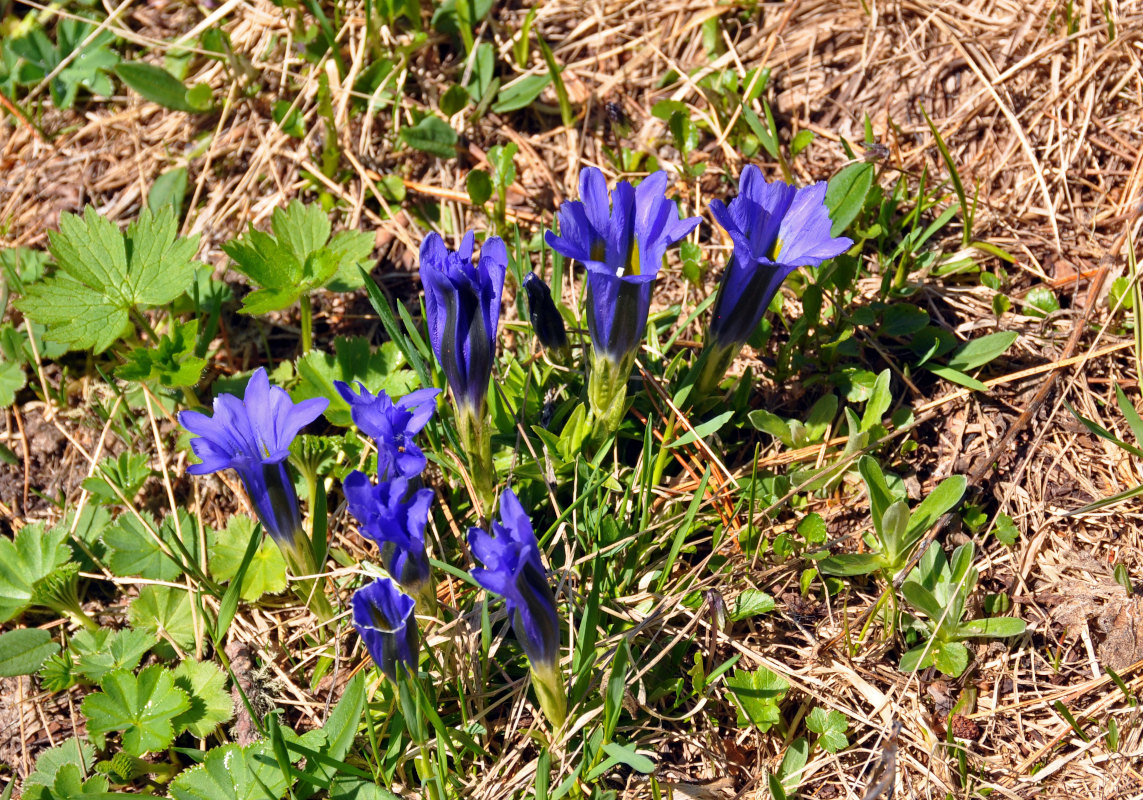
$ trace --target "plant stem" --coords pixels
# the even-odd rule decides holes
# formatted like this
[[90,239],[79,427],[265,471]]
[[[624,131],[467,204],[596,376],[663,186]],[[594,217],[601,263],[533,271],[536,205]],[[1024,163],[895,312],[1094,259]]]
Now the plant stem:
[[302,345],[303,354],[308,353],[312,347],[312,309],[310,297],[306,294],[301,297],[301,314],[300,318]]

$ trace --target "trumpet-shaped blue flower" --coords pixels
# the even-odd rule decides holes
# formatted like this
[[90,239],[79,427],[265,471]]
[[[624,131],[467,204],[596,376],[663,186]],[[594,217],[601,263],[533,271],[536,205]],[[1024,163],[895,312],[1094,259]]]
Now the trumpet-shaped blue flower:
[[407,591],[416,596],[421,596],[430,585],[430,567],[425,546],[424,533],[434,492],[427,488],[410,493],[407,479],[399,478],[374,484],[361,471],[353,471],[344,479],[343,488],[350,513],[358,520],[360,533],[378,545],[387,572]]
[[799,266],[814,267],[846,251],[854,243],[847,237],[832,237],[829,214],[824,202],[827,186],[823,181],[798,190],[778,180],[768,184],[757,167],[749,164],[740,175],[740,194],[727,205],[716,199],[710,205],[713,216],[733,240],[733,254],[720,285],[710,326],[710,344],[717,346],[742,345],[749,337],[784,280]]
[[506,488],[500,496],[500,521],[492,523],[492,533],[473,527],[469,532],[469,544],[473,554],[485,565],[471,570],[472,577],[485,589],[503,597],[517,638],[529,659],[542,709],[554,725],[561,726],[566,710],[566,693],[558,668],[560,637],[559,621],[553,592],[550,586],[530,520],[513,492]]
[[264,527],[287,554],[298,556],[310,551],[309,543],[303,531],[297,497],[286,467],[290,444],[301,429],[322,414],[329,402],[324,398],[315,398],[295,404],[284,389],[271,386],[265,369],[257,369],[247,384],[243,400],[227,393],[215,398],[213,418],[194,410],[179,413],[180,424],[195,436],[189,441],[192,449],[202,462],[187,467],[188,474],[207,474],[231,468],[237,472]]
[[352,599],[354,625],[373,660],[385,675],[395,682],[404,670],[416,671],[420,644],[417,626],[413,611],[415,604],[413,599],[402,591],[389,578],[380,578],[356,592]]
[[675,202],[664,197],[669,177],[662,171],[654,172],[634,188],[626,181],[619,182],[609,196],[604,176],[599,169],[590,166],[580,172],[580,200],[563,202],[558,213],[561,233],[546,232],[548,245],[566,257],[580,261],[588,271],[588,298],[587,323],[595,355],[618,363],[635,351],[642,340],[648,314],[652,284],[662,264],[667,248],[689,234],[701,221],[699,216],[680,220]]
[[535,272],[530,272],[525,275],[523,283],[527,299],[530,320],[537,338],[548,354],[566,363],[571,359],[565,323],[553,300],[548,286]]
[[334,381],[335,388],[350,406],[353,420],[359,429],[374,440],[378,451],[378,478],[383,481],[398,477],[411,478],[421,473],[427,462],[425,457],[413,438],[424,428],[435,412],[435,397],[441,393],[439,389],[431,388],[416,390],[394,402],[383,390],[374,395],[358,381],[359,393],[343,381]]
[[478,264],[473,264],[474,233],[468,231],[456,252],[448,250],[439,234],[431,233],[423,241],[420,252],[420,273],[425,290],[427,318],[431,344],[459,408],[466,409],[476,418],[483,417],[495,350],[495,339],[499,322],[502,290],[507,267],[507,250],[502,240],[492,236],[483,244]]

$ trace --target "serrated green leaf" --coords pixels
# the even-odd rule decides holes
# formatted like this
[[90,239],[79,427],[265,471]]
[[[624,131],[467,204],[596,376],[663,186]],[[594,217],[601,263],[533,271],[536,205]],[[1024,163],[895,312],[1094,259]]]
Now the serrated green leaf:
[[371,256],[374,240],[372,233],[344,231],[330,239],[331,227],[328,215],[318,205],[306,205],[294,199],[284,208],[275,209],[271,217],[271,233],[258,231],[251,225],[246,234],[221,246],[233,260],[235,269],[247,276],[260,289],[244,298],[243,313],[258,314],[286,308],[307,292],[325,286],[335,291],[346,291],[360,288],[362,281],[358,267]]
[[21,364],[13,361],[0,361],[0,408],[7,407],[14,404],[16,393],[26,385],[27,379],[26,374]]
[[164,387],[177,388],[197,384],[207,360],[195,355],[198,339],[198,319],[184,323],[174,322],[171,331],[162,335],[157,346],[151,345],[137,347],[127,354],[127,363],[116,370],[116,375],[124,380],[156,382]]
[[109,781],[104,775],[93,775],[85,779],[83,772],[78,764],[65,764],[60,766],[51,785],[34,784],[26,788],[23,796],[24,800],[82,800],[109,800],[123,795],[109,792]]
[[778,705],[784,697],[789,688],[788,682],[764,666],[752,672],[740,669],[736,669],[733,675],[728,677],[726,682],[740,713],[740,724],[752,724],[764,733],[780,721],[780,713]]
[[96,631],[79,631],[71,638],[70,647],[76,658],[75,670],[94,683],[98,683],[109,673],[116,670],[133,670],[156,642],[154,638],[146,632],[128,629],[113,631],[103,628]]
[[777,606],[772,596],[763,591],[752,589],[743,590],[735,599],[734,608],[730,615],[731,620],[736,621],[761,615],[773,610]]
[[59,645],[52,638],[49,632],[35,628],[26,628],[7,632],[0,635],[0,677],[7,677],[32,674],[38,670],[46,659],[59,650]]
[[88,720],[89,735],[100,737],[111,731],[122,731],[123,749],[129,754],[139,756],[168,747],[174,738],[173,720],[188,709],[190,704],[187,695],[175,685],[172,673],[161,665],[154,665],[141,671],[137,676],[126,670],[119,670],[109,673],[100,684],[102,691],[90,695],[83,701],[82,712]]
[[205,738],[211,735],[218,726],[233,718],[233,699],[226,690],[227,676],[212,663],[186,659],[175,668],[173,675],[176,686],[185,692],[189,700],[189,708],[172,721],[177,735],[184,730],[199,738]]
[[33,785],[52,786],[61,768],[69,764],[80,768],[82,776],[88,774],[94,761],[94,749],[90,743],[75,737],[72,737],[42,753],[37,757],[34,770],[24,782],[24,790]]
[[[148,512],[141,512],[142,521],[131,513],[122,514],[103,534],[102,541],[108,550],[107,565],[116,576],[123,577],[139,576],[151,580],[174,581],[184,573],[179,561],[179,553],[175,543],[177,535],[173,516],[169,515],[158,526]],[[180,508],[178,514],[184,544],[190,552],[195,552],[194,535],[197,524],[189,513]],[[147,529],[148,524],[157,534],[158,538]],[[160,545],[160,540],[166,547],[166,553]]]
[[81,485],[101,502],[107,504],[122,503],[121,496],[129,502],[133,499],[152,472],[147,465],[148,458],[147,454],[125,451],[117,457],[110,457],[99,462],[94,474],[84,480]]
[[807,728],[819,735],[818,744],[828,752],[836,753],[849,745],[846,735],[848,723],[844,714],[835,710],[828,710],[821,708],[814,708],[807,716],[806,720]]
[[[248,567],[242,582],[241,597],[248,602],[254,602],[264,594],[276,594],[285,590],[287,585],[287,566],[279,548],[268,537],[263,537]],[[233,516],[230,520],[226,529],[213,532],[209,546],[209,561],[211,574],[218,581],[226,582],[234,578],[243,558],[255,525],[250,518],[243,516]]]
[[[262,741],[245,747],[233,744],[212,748],[207,754],[202,764],[180,773],[170,785],[170,796],[176,800],[275,800],[284,796],[289,785],[275,757],[270,742]],[[287,741],[302,741],[312,748],[319,743],[311,735],[321,731],[312,731],[300,738],[287,728],[282,730]],[[293,758],[296,762],[300,755]]]
[[408,146],[431,154],[443,159],[453,158],[456,154],[457,133],[446,122],[435,116],[430,115],[425,117],[415,125],[402,128],[400,132],[400,137]]
[[297,360],[296,366],[300,381],[290,394],[296,403],[313,397],[324,397],[331,401],[324,414],[333,424],[348,427],[352,424],[349,406],[334,387],[334,380],[340,380],[354,385],[358,380],[372,392],[385,391],[395,400],[415,388],[418,382],[415,373],[406,367],[406,360],[395,343],[387,342],[373,350],[368,339],[361,337],[337,337],[334,341],[334,355],[314,349]]
[[173,215],[168,208],[154,216],[148,208],[123,232],[89,206],[83,218],[70,214],[61,215],[59,232],[50,234],[52,252],[60,271],[43,281],[32,285],[17,305],[25,314],[48,327],[48,336],[75,349],[90,348],[100,353],[116,341],[130,325],[129,313],[133,308],[166,304],[182,294],[194,278],[193,256],[199,237],[179,238]]
[[50,576],[70,560],[71,553],[66,543],[67,531],[57,528],[46,532],[41,524],[27,525],[17,533],[14,539],[0,537],[0,622],[4,622],[18,615],[32,603],[36,584]]
[[169,586],[147,585],[141,589],[139,595],[129,606],[129,620],[133,628],[146,632],[159,639],[168,638],[186,652],[194,648],[196,636],[190,596],[187,591]]

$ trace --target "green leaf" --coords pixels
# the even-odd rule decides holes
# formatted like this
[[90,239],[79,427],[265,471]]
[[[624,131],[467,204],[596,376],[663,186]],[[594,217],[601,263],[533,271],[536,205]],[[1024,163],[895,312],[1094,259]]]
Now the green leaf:
[[116,670],[134,670],[142,658],[156,643],[154,638],[146,632],[129,629],[114,631],[104,628],[94,631],[81,630],[71,638],[70,647],[76,658],[76,671],[92,682],[99,683],[109,673]]
[[886,509],[897,499],[889,489],[880,465],[877,460],[869,456],[862,456],[858,462],[858,469],[866,485],[871,507],[871,515],[879,540],[885,543],[886,539],[883,529],[883,519]]
[[23,795],[24,800],[79,800],[84,797],[90,800],[106,800],[124,795],[109,792],[109,781],[104,775],[94,775],[85,779],[83,772],[78,764],[64,764],[59,767],[53,782],[50,786],[35,784],[27,787]]
[[[142,521],[133,514],[124,513],[103,533],[102,540],[108,550],[107,565],[116,576],[123,577],[139,576],[149,580],[175,581],[184,573],[179,561],[176,542],[175,517],[168,515],[159,526],[148,512],[141,512]],[[184,509],[179,509],[179,526],[182,530],[184,543],[191,552],[195,551],[194,543],[195,520]],[[155,533],[147,531],[148,525]],[[160,543],[166,547],[166,553]]]
[[879,424],[892,404],[892,397],[890,389],[890,383],[891,379],[890,370],[887,368],[878,374],[874,382],[871,395],[864,411],[861,424],[861,431],[870,430],[873,426]]
[[1127,397],[1120,386],[1117,383],[1115,387],[1116,391],[1117,403],[1120,410],[1138,442],[1143,444],[1143,421],[1132,403]]
[[167,304],[184,292],[194,279],[193,257],[199,237],[179,238],[173,214],[167,208],[155,216],[146,208],[124,234],[89,206],[83,218],[67,213],[60,217],[60,232],[50,234],[51,251],[60,269],[51,277],[30,287],[16,306],[28,316],[48,327],[47,336],[76,349],[92,348],[98,354],[115,342],[130,325],[129,313],[135,308]]
[[0,677],[7,677],[32,674],[38,670],[46,659],[59,650],[59,646],[47,631],[34,628],[24,628],[0,634]]
[[789,796],[795,792],[802,781],[803,771],[808,760],[809,752],[808,743],[804,737],[799,737],[790,743],[776,774],[781,782],[784,792]]
[[538,75],[528,75],[505,86],[500,90],[497,101],[491,108],[496,113],[501,114],[527,107],[539,96],[552,80],[551,72]]
[[400,137],[409,147],[429,153],[443,159],[455,157],[458,138],[456,131],[450,127],[448,123],[438,117],[430,115],[425,117],[414,126],[401,128]]
[[907,651],[902,657],[899,666],[900,671],[908,673],[925,669],[934,664],[936,642],[930,647],[927,641]]
[[484,205],[491,197],[493,192],[493,182],[487,172],[479,169],[472,169],[466,177],[466,187],[471,203],[476,206]]
[[[145,453],[132,453],[126,450],[116,458],[109,457],[99,462],[93,475],[83,480],[82,487],[93,494],[103,504],[114,504],[123,502],[120,496],[131,502],[146,480],[153,473],[147,465],[148,457]],[[119,488],[119,494],[114,490]]]
[[198,343],[198,319],[193,319],[184,323],[173,321],[171,331],[162,335],[157,347],[152,344],[135,348],[127,354],[127,363],[116,370],[116,375],[125,380],[156,383],[165,387],[176,388],[196,385],[207,362],[195,354]]
[[[290,783],[276,759],[270,742],[262,741],[244,747],[234,744],[215,747],[208,751],[202,765],[181,772],[170,785],[170,796],[176,800],[277,800],[285,795]],[[291,730],[283,729],[286,740],[297,741],[298,737]]]
[[137,92],[147,100],[173,110],[187,112],[198,112],[204,110],[187,99],[188,89],[179,79],[163,68],[143,62],[122,62],[115,67],[114,72],[126,85]]
[[835,710],[826,710],[819,707],[812,710],[806,717],[807,728],[819,735],[817,744],[830,753],[835,753],[847,747],[849,743],[846,734],[848,723],[844,714]]
[[109,673],[100,684],[102,691],[90,695],[83,701],[82,712],[88,720],[88,734],[98,738],[112,731],[122,731],[123,749],[131,755],[141,756],[146,753],[164,749],[170,745],[174,736],[172,720],[187,710],[190,704],[186,694],[176,687],[171,672],[160,665],[154,665],[143,670],[136,676],[124,669]]
[[12,405],[15,400],[16,393],[26,385],[26,374],[21,364],[9,361],[0,361],[0,407],[7,407]]
[[1003,544],[1010,547],[1014,545],[1019,537],[1020,532],[1012,518],[1006,514],[1001,513],[997,516],[993,532],[997,539]]
[[907,580],[901,585],[901,591],[908,603],[921,612],[935,623],[945,616],[945,626],[954,626],[960,621],[956,619],[949,619],[945,614],[945,608],[933,593],[918,582]]
[[222,249],[234,260],[234,268],[249,278],[260,289],[244,298],[243,313],[260,314],[289,307],[302,295],[327,284],[331,290],[344,291],[359,288],[363,282],[358,268],[371,256],[374,239],[370,233],[348,231],[339,233],[330,240],[331,228],[328,216],[320,207],[292,200],[285,209],[276,208],[271,217],[271,233],[258,231],[251,225],[243,236],[223,244]]
[[469,93],[464,87],[458,84],[454,84],[441,96],[439,104],[440,110],[446,117],[450,117],[458,113],[466,107],[469,101]]
[[1043,317],[1060,310],[1060,303],[1054,292],[1046,286],[1037,286],[1030,290],[1024,298],[1024,310],[1027,315],[1037,317]]
[[734,409],[721,413],[712,419],[695,426],[693,431],[689,430],[669,444],[668,447],[673,448],[693,443],[697,440],[702,439],[715,433],[735,414]]
[[869,574],[877,571],[887,566],[884,557],[879,554],[871,553],[851,553],[837,555],[821,560],[817,566],[823,574],[844,577]]
[[84,88],[97,95],[109,96],[114,90],[113,84],[105,72],[115,66],[120,57],[107,46],[116,39],[110,30],[96,31],[96,26],[89,21],[78,17],[61,18],[56,27],[57,44],[53,44],[39,27],[34,28],[26,36],[12,40],[10,46],[12,53],[24,61],[20,66],[19,79],[24,86],[36,84],[54,74],[49,86],[53,104],[64,111],[72,106],[80,88]]
[[1004,353],[1015,342],[1019,335],[1017,331],[1001,331],[972,340],[964,344],[951,355],[948,362],[948,367],[954,370],[965,372],[987,364]]
[[[229,581],[235,577],[255,526],[254,521],[244,516],[232,516],[225,530],[215,531],[209,539],[210,570],[213,577],[220,582]],[[287,588],[286,564],[279,548],[267,537],[263,537],[248,567],[242,582],[241,597],[248,602],[254,602],[264,594],[278,594]]]
[[967,669],[970,658],[970,654],[966,646],[958,642],[940,642],[935,644],[936,651],[934,659],[935,666],[943,673],[952,677],[959,677]]
[[34,771],[25,779],[23,787],[26,793],[31,785],[52,786],[62,767],[69,764],[81,769],[81,775],[86,775],[94,761],[94,749],[90,743],[82,739],[72,737],[45,751],[37,757]]
[[186,652],[194,648],[196,637],[190,594],[185,590],[169,586],[147,585],[141,589],[139,595],[129,606],[129,619],[133,628],[149,633],[157,639],[168,638]]
[[849,165],[843,169],[829,181],[825,199],[825,204],[829,210],[832,222],[831,236],[838,236],[845,231],[861,211],[873,182],[874,174],[874,164],[862,162]]
[[737,668],[733,675],[727,678],[727,685],[740,712],[740,724],[752,724],[764,733],[779,722],[781,717],[778,705],[784,697],[789,688],[788,682],[764,666],[760,666],[757,670],[751,672]]
[[394,342],[386,342],[374,351],[367,338],[359,337],[348,338],[338,337],[333,341],[334,355],[314,349],[297,360],[296,367],[300,381],[290,394],[296,402],[315,397],[324,397],[331,401],[324,415],[334,424],[349,427],[352,423],[349,406],[334,387],[334,380],[345,381],[353,387],[358,380],[374,393],[383,390],[393,398],[399,398],[414,388],[418,383],[415,373],[406,367],[405,359]]
[[761,615],[773,610],[777,606],[772,596],[762,591],[753,589],[746,589],[736,597],[733,610],[730,615],[731,620],[736,621]]
[[22,527],[13,540],[0,536],[0,622],[4,622],[18,615],[32,603],[36,585],[49,577],[70,560],[71,552],[65,542],[67,535],[66,529],[57,528],[45,532],[41,523]]
[[985,638],[1004,638],[1023,634],[1026,630],[1026,624],[1024,620],[1012,617],[992,617],[968,621],[959,625],[955,632],[956,638],[980,637]]
[[212,663],[186,659],[177,666],[173,673],[175,685],[185,693],[189,701],[189,708],[172,721],[177,735],[184,730],[199,738],[205,738],[211,735],[218,726],[233,718],[233,701],[226,689],[227,676]]
[[308,759],[306,769],[315,784],[306,783],[296,788],[295,793],[300,800],[310,797],[320,789],[333,786],[340,774],[336,764],[328,763],[325,758],[339,763],[346,757],[356,737],[366,702],[363,676],[359,673],[350,680],[340,701],[331,711],[322,729],[326,740],[319,752],[325,759]]
[[956,384],[975,391],[986,392],[990,389],[986,384],[958,370],[942,366],[931,366],[926,368],[937,376]]
[[815,134],[809,130],[800,130],[794,137],[791,143],[791,152],[794,157],[799,154],[815,139]]

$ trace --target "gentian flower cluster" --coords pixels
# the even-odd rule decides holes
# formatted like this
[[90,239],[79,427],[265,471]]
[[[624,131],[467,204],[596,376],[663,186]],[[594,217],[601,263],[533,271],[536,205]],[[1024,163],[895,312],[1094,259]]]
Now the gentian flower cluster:
[[827,185],[821,182],[799,189],[778,181],[766,183],[757,167],[749,164],[740,175],[740,194],[727,205],[716,199],[711,202],[711,212],[733,241],[733,253],[722,279],[715,302],[713,314],[700,358],[694,392],[701,397],[717,386],[730,363],[754,330],[783,282],[798,266],[817,267],[824,261],[845,252],[853,243],[850,238],[831,236],[831,221],[824,202]]
[[592,345],[588,392],[589,405],[598,426],[609,433],[617,429],[625,410],[626,388],[646,326],[653,284],[668,248],[688,235],[701,222],[699,216],[680,220],[675,203],[664,196],[668,180],[665,172],[652,173],[635,188],[623,180],[609,195],[603,173],[591,166],[580,173],[580,200],[563,202],[558,213],[561,233],[547,232],[546,239],[553,250],[586,266],[588,283],[587,326]]
[[541,708],[555,727],[562,725],[566,714],[566,692],[559,669],[560,628],[554,595],[549,584],[531,522],[515,494],[508,488],[500,495],[500,521],[492,523],[491,533],[475,526],[469,530],[469,545],[474,555],[485,567],[471,569],[472,577],[486,590],[503,597],[516,637],[528,658]]
[[486,403],[495,351],[495,341],[499,323],[502,290],[508,263],[507,249],[499,237],[490,237],[484,242],[478,262],[474,265],[472,259],[475,241],[474,233],[467,232],[456,252],[448,250],[439,234],[431,233],[423,241],[420,252],[420,274],[425,291],[426,311],[431,346],[443,371],[458,412],[458,431],[468,459],[473,483],[484,514],[490,511],[494,499],[495,471],[493,466]]
[[[291,444],[301,429],[321,415],[329,404],[326,398],[314,398],[295,404],[284,389],[271,386],[265,368],[254,372],[249,380],[242,400],[231,394],[221,394],[215,400],[212,418],[194,410],[179,413],[180,424],[195,437],[189,442],[200,463],[187,467],[188,474],[201,475],[231,469],[237,472],[259,520],[283,553],[293,571],[304,576],[318,572],[311,541],[303,529],[298,500],[286,462]],[[304,582],[308,591],[297,593],[324,621],[333,617],[324,593],[309,582]]]
[[435,612],[436,601],[424,536],[433,497],[431,489],[419,488],[420,475],[428,462],[414,439],[433,416],[438,389],[421,389],[393,402],[383,390],[374,395],[359,382],[357,391],[339,380],[334,386],[350,406],[352,419],[360,430],[372,438],[377,449],[378,474],[376,483],[360,471],[352,471],[342,482],[349,510],[358,523],[360,533],[379,547],[383,564],[390,577],[379,579],[356,592],[352,602],[354,624],[374,661],[388,677],[396,681],[402,667],[415,671],[419,642],[413,609],[419,606],[426,615]]

